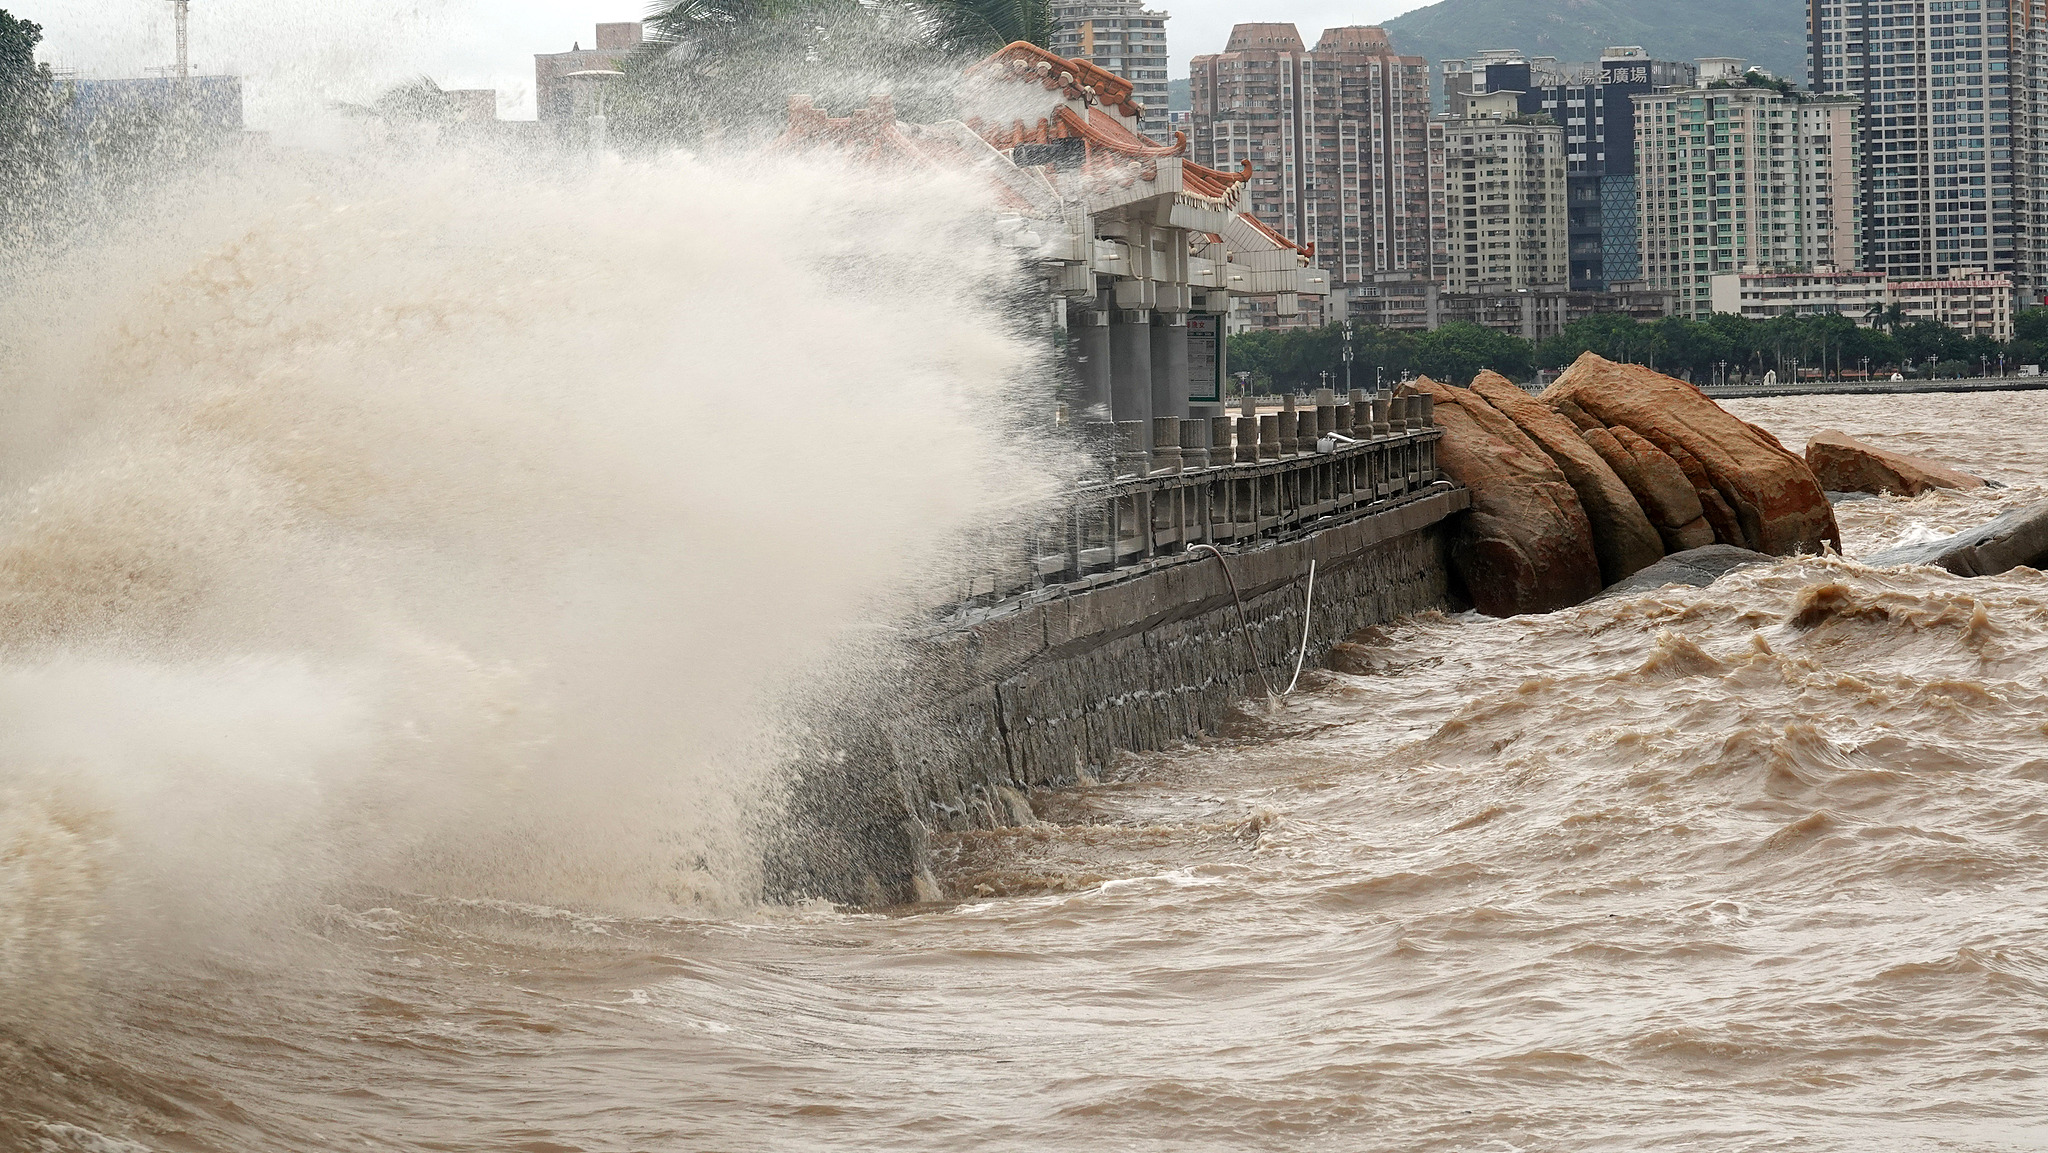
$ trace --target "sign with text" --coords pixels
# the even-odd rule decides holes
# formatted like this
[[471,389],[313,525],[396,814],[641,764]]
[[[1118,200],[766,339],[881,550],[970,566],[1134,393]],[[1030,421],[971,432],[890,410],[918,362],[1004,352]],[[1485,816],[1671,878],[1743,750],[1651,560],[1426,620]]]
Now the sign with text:
[[1187,316],[1188,374],[1189,401],[1195,403],[1217,403],[1223,399],[1224,360],[1222,343],[1224,316],[1212,313],[1192,313]]

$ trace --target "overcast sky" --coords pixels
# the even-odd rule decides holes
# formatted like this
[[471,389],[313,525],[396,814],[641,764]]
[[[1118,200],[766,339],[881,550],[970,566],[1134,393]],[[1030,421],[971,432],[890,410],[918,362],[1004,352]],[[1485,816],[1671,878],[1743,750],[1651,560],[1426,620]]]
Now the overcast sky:
[[[644,0],[191,0],[191,59],[200,71],[231,71],[245,76],[251,127],[265,127],[331,100],[360,100],[396,81],[424,73],[446,87],[496,88],[504,117],[532,117],[532,54],[565,50],[575,42],[590,43],[596,22],[637,19],[648,7]],[[138,75],[175,59],[170,0],[0,0],[0,7],[44,26],[43,60],[88,76]],[[1311,44],[1323,27],[1376,22],[1424,5],[1424,0],[1163,0],[1172,15],[1168,29],[1175,78],[1185,76],[1190,56],[1220,50],[1233,22],[1293,21]]]

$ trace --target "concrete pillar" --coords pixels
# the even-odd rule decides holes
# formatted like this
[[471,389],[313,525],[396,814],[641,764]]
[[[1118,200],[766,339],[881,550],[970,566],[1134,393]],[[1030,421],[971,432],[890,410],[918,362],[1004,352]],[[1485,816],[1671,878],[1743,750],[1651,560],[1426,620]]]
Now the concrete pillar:
[[1278,456],[1294,456],[1299,452],[1297,439],[1298,423],[1296,416],[1297,411],[1294,395],[1291,391],[1283,394],[1282,409],[1277,423],[1278,431]]
[[1153,416],[1184,418],[1190,415],[1186,315],[1177,313],[1155,313],[1151,334],[1151,379]]
[[1236,435],[1234,459],[1238,463],[1255,463],[1260,457],[1261,436],[1260,431],[1260,420],[1255,414],[1236,418]]
[[1319,439],[1320,408],[1306,408],[1296,412],[1296,443],[1298,455],[1308,455],[1316,452]]
[[1146,310],[1117,309],[1112,312],[1108,332],[1111,368],[1110,395],[1114,416],[1118,423],[1137,422],[1148,438],[1152,416],[1151,335],[1150,311]]
[[1372,403],[1372,436],[1383,439],[1391,434],[1390,398],[1383,395],[1374,399]]
[[1338,432],[1337,421],[1338,406],[1334,402],[1334,393],[1328,403],[1319,402],[1316,409],[1318,435],[1320,436]]
[[1112,361],[1109,336],[1109,312],[1101,310],[1079,310],[1074,313],[1069,329],[1069,355],[1073,365],[1077,391],[1073,400],[1073,408],[1087,419],[1110,419]]
[[1333,414],[1332,430],[1339,435],[1347,437],[1355,437],[1354,426],[1355,420],[1353,407],[1349,403],[1333,406],[1332,410]]
[[1235,458],[1232,446],[1234,427],[1237,421],[1228,417],[1211,417],[1210,422],[1209,445],[1211,466],[1219,466],[1230,464]]

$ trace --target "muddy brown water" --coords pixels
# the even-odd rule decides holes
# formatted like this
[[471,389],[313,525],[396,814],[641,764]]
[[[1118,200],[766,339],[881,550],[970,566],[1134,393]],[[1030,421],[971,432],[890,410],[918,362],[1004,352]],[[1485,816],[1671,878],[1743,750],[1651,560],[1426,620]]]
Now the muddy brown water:
[[[1429,614],[1374,631],[1278,709],[1249,711],[1225,736],[1121,763],[1102,782],[1037,799],[1042,826],[942,839],[941,865],[960,901],[870,914],[811,908],[629,917],[564,907],[391,894],[316,910],[263,958],[122,964],[117,980],[16,965],[0,1040],[0,1149],[133,1153],[137,1150],[1163,1150],[2018,1150],[2048,1147],[2048,588],[2032,570],[1979,581],[1809,557],[1742,572],[1717,583],[1513,621]],[[1969,526],[2048,495],[2048,409],[2036,395],[1768,399],[1729,406],[1795,445],[1820,426],[1949,461],[2006,483],[1990,492],[1848,502],[1839,508],[1849,556]]]

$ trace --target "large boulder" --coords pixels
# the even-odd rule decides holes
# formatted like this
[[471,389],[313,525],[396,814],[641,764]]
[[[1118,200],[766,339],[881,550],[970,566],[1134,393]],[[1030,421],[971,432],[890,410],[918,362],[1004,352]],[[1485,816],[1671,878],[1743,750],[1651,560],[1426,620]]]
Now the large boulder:
[[1914,498],[1934,489],[1976,489],[1986,487],[1985,480],[1925,458],[1891,452],[1868,444],[1839,431],[1830,429],[1815,433],[1806,446],[1805,461],[1825,490],[1837,492],[1890,493]]
[[1610,427],[1625,426],[1665,451],[1682,450],[1701,466],[1711,488],[1720,494],[1734,517],[1741,539],[1724,541],[1775,555],[1819,551],[1824,543],[1840,549],[1840,533],[1825,492],[1803,459],[1721,408],[1696,387],[1640,366],[1617,364],[1588,352],[1543,393],[1543,399],[1556,405],[1566,401]]
[[1631,490],[1591,445],[1587,444],[1572,421],[1532,397],[1526,391],[1497,374],[1483,371],[1469,385],[1550,457],[1575,490],[1592,527],[1593,544],[1604,582],[1611,585],[1660,560],[1666,552],[1664,542]]
[[1713,530],[1717,540],[1725,544],[1733,544],[1744,539],[1744,533],[1736,514],[1719,492],[1702,464],[1680,445],[1670,444],[1667,454],[1680,469],[1694,489],[1700,500],[1705,518]]
[[1414,382],[1415,390],[1435,398],[1435,418],[1445,431],[1437,449],[1440,467],[1470,491],[1472,508],[1458,519],[1452,546],[1452,565],[1476,608],[1492,617],[1547,612],[1578,604],[1601,590],[1601,568],[1593,546],[1593,529],[1574,489],[1552,458],[1480,394],[1422,378]]
[[2007,513],[1979,527],[1933,542],[1903,546],[1861,558],[1874,568],[1914,564],[1939,566],[1958,576],[1972,577],[1996,575],[2020,566],[2048,568],[2048,501]]
[[1627,580],[1610,586],[1596,599],[1605,599],[1638,595],[1674,585],[1705,587],[1732,571],[1759,564],[1775,563],[1776,557],[1724,544],[1714,544],[1673,554],[1639,572]]
[[1616,429],[1594,428],[1583,431],[1582,439],[1602,457],[1631,491],[1663,541],[1667,552],[1676,552],[1715,543],[1715,532],[1704,516],[1698,494],[1680,467],[1660,450],[1624,426]]

